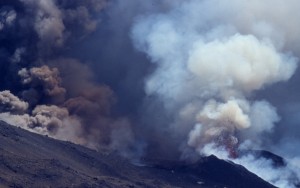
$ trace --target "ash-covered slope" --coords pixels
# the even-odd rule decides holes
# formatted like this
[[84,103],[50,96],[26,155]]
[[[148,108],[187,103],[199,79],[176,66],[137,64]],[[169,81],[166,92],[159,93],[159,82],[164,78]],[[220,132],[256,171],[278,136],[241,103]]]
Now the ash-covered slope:
[[251,173],[241,166],[221,160],[213,156],[203,158],[196,163],[190,164],[168,161],[161,161],[155,160],[147,163],[149,165],[135,165],[115,154],[94,151],[81,146],[66,142],[56,140],[29,132],[19,128],[11,126],[3,122],[0,122],[0,187],[132,187],[226,187],[260,187],[267,188],[273,186]]

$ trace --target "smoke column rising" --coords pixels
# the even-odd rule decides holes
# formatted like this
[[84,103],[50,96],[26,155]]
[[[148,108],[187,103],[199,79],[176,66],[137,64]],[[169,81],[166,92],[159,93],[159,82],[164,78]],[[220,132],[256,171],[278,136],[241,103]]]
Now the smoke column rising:
[[[241,145],[247,144],[248,149],[262,147],[267,135],[271,133],[280,119],[275,107],[265,100],[256,100],[253,96],[257,91],[265,88],[275,83],[288,81],[296,71],[298,58],[292,54],[298,54],[297,44],[294,42],[299,40],[294,33],[299,31],[300,26],[294,18],[290,19],[290,12],[298,14],[294,7],[300,4],[295,1],[289,1],[284,3],[280,1],[234,1],[226,2],[217,0],[209,1],[191,1],[183,2],[166,13],[154,14],[138,17],[132,31],[132,37],[137,49],[147,54],[151,61],[158,66],[153,74],[147,79],[145,87],[146,93],[160,99],[163,103],[167,111],[173,112],[174,120],[168,124],[172,132],[186,138],[183,149],[183,157],[189,157],[184,148],[192,147],[201,154],[219,154],[206,148],[211,145],[222,150],[222,147],[232,157],[236,157],[235,150]],[[293,187],[288,181],[283,183],[278,172],[276,178],[265,177],[265,179],[281,187]],[[242,157],[238,162],[248,167],[256,163],[252,163]],[[257,173],[263,177],[265,173]],[[222,158],[228,159],[228,155]],[[257,169],[249,169],[257,172]]]
[[[34,132],[69,141],[99,150],[117,151],[129,158],[135,159],[143,155],[150,158],[160,158],[189,160],[197,156],[214,154],[221,158],[241,164],[268,181],[281,187],[293,187],[299,174],[299,153],[294,148],[299,145],[298,113],[300,108],[296,103],[297,93],[287,92],[292,88],[298,91],[297,78],[299,71],[297,64],[300,52],[299,40],[300,26],[298,22],[299,14],[299,2],[295,0],[282,1],[278,0],[253,1],[239,0],[224,1],[218,0],[164,0],[160,1],[122,0],[16,0],[12,1],[2,0],[0,6],[0,119]],[[269,149],[286,157],[289,162],[285,168],[275,168],[271,161],[249,154],[242,156],[237,155],[239,150],[264,149]],[[286,107],[280,101],[289,101]],[[268,176],[265,170],[275,172]],[[280,100],[275,96],[282,94]]]
[[0,3],[0,28],[1,32],[0,39],[2,44],[0,48],[1,72],[1,86],[3,90],[0,94],[1,108],[0,119],[12,124],[40,134],[47,135],[59,139],[71,141],[95,149],[109,149],[116,150],[126,155],[133,155],[128,151],[128,147],[132,147],[134,137],[132,133],[130,120],[123,115],[113,114],[112,109],[118,100],[112,89],[104,83],[95,81],[94,73],[84,60],[73,58],[70,51],[83,40],[94,32],[100,24],[102,11],[108,5],[106,0],[73,1],[65,0],[61,1],[53,0],[17,0],[15,1],[4,1]]

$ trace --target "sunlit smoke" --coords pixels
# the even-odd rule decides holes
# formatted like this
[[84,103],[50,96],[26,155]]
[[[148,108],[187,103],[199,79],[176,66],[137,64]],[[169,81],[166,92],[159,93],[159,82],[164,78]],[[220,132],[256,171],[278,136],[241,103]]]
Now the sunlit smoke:
[[[166,110],[173,115],[173,120],[168,125],[173,133],[187,139],[186,147],[191,147],[201,154],[206,147],[212,144],[225,149],[225,153],[229,153],[229,157],[238,158],[236,151],[243,142],[249,143],[247,149],[262,147],[262,143],[266,140],[266,136],[272,132],[280,119],[275,107],[265,100],[257,100],[253,96],[257,91],[279,82],[288,81],[296,71],[298,58],[292,54],[297,52],[294,41],[298,38],[292,34],[295,30],[299,31],[299,24],[294,20],[288,23],[282,18],[290,18],[290,11],[295,12],[294,6],[299,3],[292,0],[282,5],[281,1],[269,2],[254,1],[250,3],[246,1],[237,1],[223,2],[219,0],[209,1],[191,1],[182,2],[179,6],[165,13],[145,15],[137,19],[132,31],[132,38],[137,49],[146,53],[151,61],[156,64],[156,69],[146,81],[145,91],[149,96],[153,96],[162,101]],[[270,11],[269,6],[270,2],[275,8]],[[264,178],[274,184],[269,178]]]
[[[294,151],[299,142],[298,120],[299,104],[291,104],[287,107],[275,104],[278,93],[273,92],[273,86],[289,84],[295,94],[299,90],[297,85],[297,64],[300,52],[299,2],[295,0],[282,1],[278,0],[253,1],[239,0],[224,1],[218,0],[163,0],[159,1],[121,0],[112,1],[108,0],[16,0],[0,2],[0,80],[0,119],[19,127],[58,139],[71,141],[94,149],[116,151],[129,158],[137,158],[143,155],[172,159],[188,159],[198,155],[214,155],[243,165],[268,181],[281,187],[292,187],[300,173],[296,169],[299,153]],[[285,168],[277,169],[271,165],[271,161],[252,155],[240,155],[240,150],[262,149],[266,148],[285,156],[290,161]],[[295,100],[297,96],[285,90],[280,98]],[[258,96],[261,91],[270,94],[269,98]],[[265,169],[275,172],[266,177]],[[289,135],[282,139],[280,135]],[[283,125],[282,120],[288,123]]]

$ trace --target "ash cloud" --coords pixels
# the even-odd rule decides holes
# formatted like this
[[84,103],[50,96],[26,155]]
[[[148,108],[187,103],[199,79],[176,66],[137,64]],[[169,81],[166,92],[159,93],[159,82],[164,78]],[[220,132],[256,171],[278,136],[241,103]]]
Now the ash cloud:
[[[155,100],[163,102],[163,113],[170,118],[164,124],[164,129],[177,138],[176,144],[180,146],[183,158],[193,157],[191,149],[200,154],[212,154],[203,150],[208,146],[212,144],[219,148],[223,148],[229,157],[233,158],[238,157],[236,153],[237,149],[242,146],[247,149],[269,147],[276,136],[275,132],[280,121],[280,116],[274,106],[266,99],[255,97],[260,90],[268,91],[272,86],[288,82],[296,72],[298,61],[299,47],[297,43],[299,40],[295,34],[299,32],[300,26],[290,13],[299,14],[295,8],[299,3],[292,0],[287,2],[275,1],[254,1],[250,3],[245,1],[237,1],[223,2],[219,0],[209,1],[200,1],[190,0],[178,4],[174,2],[174,7],[166,12],[147,14],[136,19],[131,34],[134,43],[137,50],[144,52],[156,67],[155,71],[145,80],[145,92]],[[289,183],[288,177],[280,179],[264,177],[271,183],[282,186],[279,182],[285,180]],[[293,188],[293,183],[286,185]],[[263,178],[265,173],[259,173]],[[157,126],[156,129],[163,130]]]
[[0,48],[1,72],[1,82],[0,86],[1,92],[0,96],[1,108],[0,119],[12,124],[37,133],[50,136],[54,138],[71,141],[95,149],[115,150],[128,155],[132,155],[126,150],[134,144],[134,136],[131,129],[131,122],[125,115],[114,113],[113,109],[117,101],[116,93],[104,82],[98,82],[94,77],[95,73],[84,59],[72,58],[73,48],[81,44],[82,40],[91,35],[101,26],[103,11],[108,5],[108,1],[104,0],[75,1],[65,0],[60,1],[54,0],[19,0],[17,1],[5,1],[0,4],[0,38],[2,46]]
[[[215,154],[221,158],[238,161],[243,165],[258,164],[261,159],[246,160],[239,158],[237,149],[270,149],[290,159],[291,163],[286,169],[293,169],[291,174],[295,174],[299,154],[291,149],[298,145],[300,132],[297,126],[299,106],[293,103],[297,100],[299,70],[297,67],[300,49],[298,36],[300,29],[297,18],[300,16],[298,11],[299,3],[295,0],[282,1],[278,0],[257,1],[233,0],[226,2],[219,0],[190,0],[186,1],[174,0],[153,1],[127,0],[21,0],[11,1],[5,0],[0,2],[0,105],[0,118],[12,124],[38,133],[84,145],[91,148],[118,151],[129,158],[135,158],[144,155],[148,157],[189,160],[196,155],[204,155]],[[289,175],[290,170],[286,170],[287,177],[280,179],[277,172],[273,177],[263,177],[273,184],[291,186]],[[264,162],[266,169],[274,169],[268,162]],[[254,169],[257,174],[265,175]]]
[[[245,15],[241,14],[241,21],[229,16],[221,17],[222,13],[232,10],[232,6],[225,5],[218,1],[214,2],[202,1],[188,1],[179,9],[175,9],[165,14],[152,15],[138,20],[132,32],[132,36],[138,49],[147,53],[151,59],[158,67],[146,82],[146,93],[150,95],[156,95],[161,98],[169,111],[183,109],[193,101],[198,101],[195,108],[195,121],[205,126],[214,128],[221,127],[222,129],[227,126],[217,126],[226,120],[233,126],[232,130],[244,129],[250,132],[256,130],[251,130],[253,122],[260,123],[250,116],[255,113],[255,109],[265,109],[262,116],[270,117],[268,121],[255,126],[261,131],[271,130],[270,126],[279,120],[276,114],[275,108],[266,102],[262,102],[247,99],[252,93],[276,82],[286,81],[291,78],[297,67],[297,58],[284,51],[281,51],[283,43],[279,43],[273,36],[269,36],[261,30],[257,30],[256,22],[245,25]],[[232,2],[233,8],[241,8],[244,3]],[[274,24],[274,27],[283,24],[271,19],[269,24]],[[266,8],[263,2],[260,6],[253,3],[248,7],[255,6]],[[214,9],[213,3],[223,5]],[[263,11],[256,14],[264,18]],[[204,10],[208,10],[207,14],[203,15]],[[286,32],[280,29],[278,33]],[[266,14],[266,19],[270,16]]]
[[[35,88],[42,88],[43,94],[50,98],[57,98],[58,101],[63,101],[66,93],[66,91],[63,87],[59,86],[61,85],[61,80],[59,76],[59,72],[57,68],[50,69],[48,66],[42,65],[44,66],[39,67],[35,67],[31,68],[28,70],[25,68],[21,69],[18,73],[21,79],[22,84],[31,86],[31,89],[23,92],[26,94],[33,92],[38,93]],[[30,99],[31,97],[32,96],[28,97]]]
[[1,91],[0,94],[1,112],[5,111],[9,111],[13,113],[25,113],[28,108],[28,103],[21,100],[16,96],[11,93],[11,92],[7,90],[5,91]]

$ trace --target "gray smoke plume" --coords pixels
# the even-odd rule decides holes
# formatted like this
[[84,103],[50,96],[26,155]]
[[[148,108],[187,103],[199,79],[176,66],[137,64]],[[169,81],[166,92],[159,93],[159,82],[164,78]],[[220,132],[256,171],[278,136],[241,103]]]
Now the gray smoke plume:
[[49,45],[61,46],[64,42],[64,35],[65,25],[63,24],[62,15],[62,11],[55,5],[55,1],[51,0],[50,1],[40,0],[35,1],[33,0],[21,0],[21,2],[23,2],[29,12],[31,10],[34,15],[34,28],[40,40],[41,45],[40,43],[39,47],[43,47]]
[[[272,84],[288,81],[296,71],[298,58],[296,56],[299,52],[297,41],[300,27],[294,16],[299,14],[295,8],[299,3],[292,0],[287,2],[275,1],[240,1],[234,0],[229,2],[201,0],[201,1],[191,0],[179,3],[174,3],[174,8],[164,13],[155,13],[138,17],[132,31],[132,38],[137,49],[147,54],[152,62],[156,64],[157,68],[146,80],[145,91],[150,96],[154,96],[154,100],[162,101],[167,115],[171,113],[171,119],[166,128],[169,132],[182,140],[181,147],[183,151],[183,157],[189,157],[187,152],[191,148],[201,154],[211,154],[206,148],[211,145],[217,148],[223,148],[231,157],[235,157],[235,150],[246,143],[248,148],[262,148],[265,143],[269,143],[267,135],[271,138],[277,124],[280,120],[275,107],[265,100],[255,98],[255,94],[260,90],[269,88]],[[264,173],[257,173],[275,185],[292,187],[287,177],[279,177],[273,178],[264,177]],[[243,159],[239,159],[247,166]],[[287,184],[280,184],[286,180]],[[296,15],[291,16],[291,12]]]
[[[300,52],[299,40],[300,26],[298,22],[299,12],[299,2],[295,0],[282,1],[278,0],[259,1],[233,0],[224,2],[220,0],[154,0],[150,1],[130,0],[2,0],[0,6],[0,118],[11,124],[38,133],[84,145],[96,149],[115,150],[130,158],[136,158],[142,154],[148,157],[189,160],[196,155],[204,155],[215,154],[219,157],[240,163],[270,182],[281,187],[292,187],[294,174],[299,178],[299,153],[294,148],[299,145],[299,120],[298,85],[299,71],[297,64]],[[289,162],[286,168],[276,169],[269,162],[254,156],[238,156],[236,152],[243,149],[269,149],[287,158]],[[274,173],[267,177],[266,169],[272,169]],[[263,163],[264,169],[256,168]]]
[[0,11],[1,16],[0,27],[0,32],[4,27],[8,27],[11,26],[14,22],[16,18],[16,12],[13,10],[7,10],[3,9],[1,10]]
[[117,102],[117,98],[114,92],[110,87],[95,79],[94,74],[87,62],[82,62],[72,57],[72,49],[81,44],[82,40],[91,35],[100,27],[103,10],[108,4],[106,0],[81,0],[77,1],[63,0],[19,0],[0,2],[0,42],[7,45],[0,46],[1,78],[0,90],[4,90],[0,93],[0,119],[9,123],[40,134],[47,135],[54,138],[71,141],[95,149],[108,149],[118,151],[125,155],[133,155],[127,151],[129,147],[133,148],[134,138],[131,128],[131,122],[125,115],[113,113],[113,109]]
[[0,92],[0,102],[1,106],[0,109],[1,112],[5,111],[9,111],[13,113],[25,113],[28,108],[28,103],[25,102],[21,100],[17,97],[11,93],[12,92],[5,90],[7,91],[4,91]]

